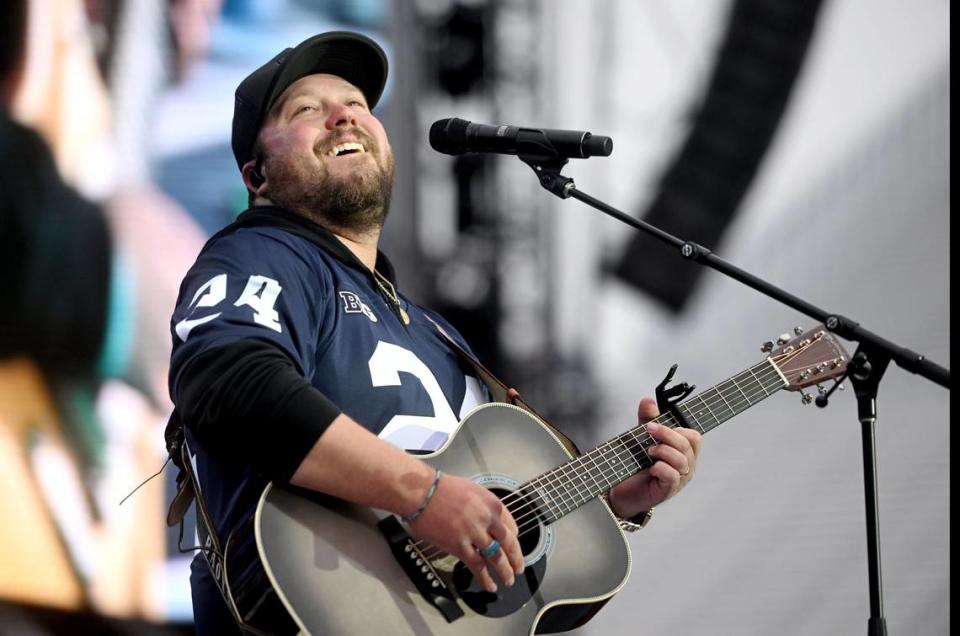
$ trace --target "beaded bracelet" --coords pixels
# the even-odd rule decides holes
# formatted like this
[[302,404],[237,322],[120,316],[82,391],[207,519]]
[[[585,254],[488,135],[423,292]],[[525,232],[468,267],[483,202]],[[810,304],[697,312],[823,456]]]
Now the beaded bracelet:
[[432,498],[436,491],[441,474],[441,470],[437,468],[433,482],[425,496],[418,509],[412,513],[401,517],[402,521],[406,523],[410,523],[417,519],[425,509]]

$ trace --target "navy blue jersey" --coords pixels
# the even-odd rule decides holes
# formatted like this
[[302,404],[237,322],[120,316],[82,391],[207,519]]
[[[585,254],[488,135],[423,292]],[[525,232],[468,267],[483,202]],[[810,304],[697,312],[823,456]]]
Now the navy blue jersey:
[[[260,208],[240,216],[240,222],[210,240],[184,279],[171,323],[174,342],[170,374],[171,393],[176,404],[184,369],[199,356],[240,341],[251,340],[268,343],[284,353],[310,383],[350,417],[393,445],[413,451],[430,451],[440,448],[468,410],[489,399],[485,388],[461,366],[457,356],[438,333],[437,324],[464,349],[468,347],[456,330],[442,319],[398,293],[399,309],[392,299],[392,269],[381,253],[376,266],[387,280],[379,282],[336,238],[313,224],[277,210]],[[218,456],[208,447],[193,442],[198,480],[221,539],[253,511],[267,478],[255,467]],[[262,435],[269,436],[274,422],[262,422]],[[286,222],[270,225],[270,215],[275,212]],[[260,219],[258,223],[243,223],[252,213]]]

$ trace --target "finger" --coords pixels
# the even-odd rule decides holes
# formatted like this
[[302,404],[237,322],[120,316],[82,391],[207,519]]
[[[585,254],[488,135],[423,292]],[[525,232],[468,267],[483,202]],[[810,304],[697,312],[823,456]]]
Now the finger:
[[487,557],[488,563],[493,568],[493,572],[497,577],[501,583],[507,586],[511,586],[514,584],[515,576],[512,566],[505,549],[501,545],[501,549],[497,551],[494,555]]
[[645,397],[639,402],[638,413],[638,419],[640,423],[645,423],[655,418],[659,415],[659,410],[656,402],[653,398]]
[[670,446],[691,457],[694,455],[691,444],[687,437],[676,430],[666,426],[653,422],[649,422],[646,426],[649,434],[662,444]]
[[687,439],[691,446],[695,460],[698,456],[700,451],[702,440],[702,434],[698,431],[687,429],[679,429],[677,432]]
[[515,532],[509,532],[507,525],[500,519],[492,520],[489,532],[490,538],[483,546],[489,546],[495,539],[501,547],[493,554],[488,556],[484,555],[493,567],[501,582],[507,585],[513,585],[515,569],[513,562],[513,554],[520,551]]
[[677,449],[664,444],[660,444],[650,448],[649,454],[656,459],[667,464],[675,470],[681,476],[686,477],[693,471],[693,463],[689,457]]
[[498,587],[490,574],[486,560],[474,546],[470,545],[461,556],[461,561],[466,565],[482,587],[487,591],[491,593],[496,593]]
[[649,468],[649,475],[655,479],[667,498],[676,492],[680,487],[682,478],[679,472],[674,468],[665,462],[659,461]]
[[522,550],[519,541],[519,533],[516,529],[516,524],[506,507],[504,510],[504,523],[508,530],[501,540],[502,550],[507,558],[509,566],[514,574],[518,575],[522,573],[524,567]]
[[[511,510],[505,506],[501,511],[501,520],[505,525],[510,533],[517,535],[519,534],[519,528]],[[521,516],[530,512],[522,505],[519,507]]]

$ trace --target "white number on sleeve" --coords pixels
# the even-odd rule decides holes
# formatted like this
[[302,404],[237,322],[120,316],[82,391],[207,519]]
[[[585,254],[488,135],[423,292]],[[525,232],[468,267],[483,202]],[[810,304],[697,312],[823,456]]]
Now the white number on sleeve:
[[260,275],[252,275],[248,280],[247,284],[239,299],[233,305],[238,306],[247,305],[254,309],[253,319],[257,323],[267,327],[277,332],[281,332],[281,325],[279,321],[279,315],[274,306],[282,288],[276,280]]
[[[234,305],[239,307],[245,305],[254,309],[253,320],[257,323],[278,332],[282,331],[278,313],[274,308],[282,288],[276,280],[260,275],[251,275],[245,288]],[[190,314],[175,326],[175,332],[182,341],[186,341],[192,329],[216,319],[223,312],[218,312],[197,318],[191,318],[198,308],[218,306],[227,296],[227,274],[220,274],[213,277],[198,289],[190,303]]]
[[185,341],[194,327],[211,321],[220,316],[221,312],[194,319],[190,319],[196,309],[202,307],[212,307],[217,305],[225,299],[227,287],[227,274],[221,274],[212,278],[198,289],[190,303],[191,309],[189,316],[175,325],[175,332],[181,340]]

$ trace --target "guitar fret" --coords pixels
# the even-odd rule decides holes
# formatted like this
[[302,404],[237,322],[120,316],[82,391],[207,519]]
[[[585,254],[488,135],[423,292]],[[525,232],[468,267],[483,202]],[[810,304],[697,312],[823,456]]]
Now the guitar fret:
[[[562,517],[567,512],[561,512],[558,507],[554,504],[553,498],[549,493],[549,489],[543,482],[542,477],[549,477],[549,472],[547,474],[530,482],[534,487],[536,493],[543,505],[542,508],[544,512],[552,516],[552,519],[546,519],[548,523],[555,521]],[[555,507],[560,514],[554,514]],[[540,485],[537,485],[539,481]]]
[[559,476],[564,486],[565,501],[571,510],[577,507],[576,502],[580,499],[583,486],[583,481],[577,470],[573,462],[565,465]]
[[[746,409],[753,404],[750,399],[748,395],[742,389],[739,382],[734,381],[734,385],[738,390],[743,397],[747,405]],[[744,374],[739,374],[742,375]]]
[[[642,426],[630,430],[598,446],[591,451],[562,465],[528,482],[539,503],[545,523],[551,523],[597,497],[630,476],[655,463],[647,450],[657,443]],[[778,367],[769,359],[748,369],[675,407],[690,425],[705,433],[776,392],[785,386],[786,380]],[[672,415],[664,414],[657,421],[669,426],[677,425]]]
[[696,419],[702,419],[708,416],[713,418],[714,422],[711,426],[708,422],[707,427],[711,429],[720,423],[718,419],[709,407],[709,406],[704,399],[701,395],[688,401],[690,404],[695,400],[699,403],[700,407],[705,408],[706,412],[702,409],[695,412]]
[[[614,451],[621,466],[621,472],[619,473],[624,478],[637,472],[643,468],[630,451],[622,437],[617,437],[612,444]],[[621,455],[621,451],[626,454],[627,460],[624,460]]]
[[716,390],[715,392],[719,395],[725,406],[729,409],[731,414],[725,419],[729,419],[735,416],[737,412],[729,403],[724,395],[722,390]]

